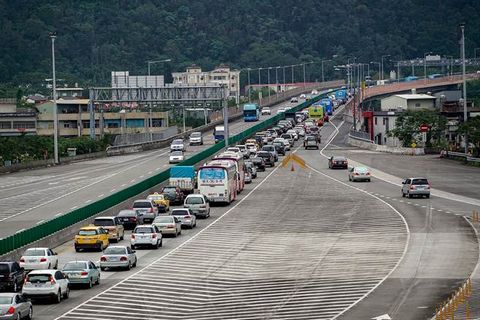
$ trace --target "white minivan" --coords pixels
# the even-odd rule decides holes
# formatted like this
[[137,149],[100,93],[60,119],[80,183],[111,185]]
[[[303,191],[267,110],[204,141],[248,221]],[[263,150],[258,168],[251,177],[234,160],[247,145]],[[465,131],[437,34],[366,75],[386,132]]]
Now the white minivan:
[[190,194],[185,198],[184,202],[184,206],[185,208],[189,208],[195,216],[199,217],[208,218],[210,215],[210,207],[208,199],[204,195],[200,194]]

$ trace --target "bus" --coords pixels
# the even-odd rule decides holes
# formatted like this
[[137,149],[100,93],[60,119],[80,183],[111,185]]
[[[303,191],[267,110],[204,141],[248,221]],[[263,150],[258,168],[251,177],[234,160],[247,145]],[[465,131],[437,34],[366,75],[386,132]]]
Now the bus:
[[323,120],[324,118],[324,109],[322,105],[313,105],[308,108],[308,112],[309,118],[316,120],[320,120],[319,119]]
[[245,163],[242,155],[240,154],[235,153],[231,152],[224,152],[214,157],[214,160],[222,160],[229,161],[233,162],[236,168],[238,174],[237,179],[237,188],[239,194],[244,188],[245,184]]
[[218,125],[220,126],[215,126],[213,134],[214,136],[215,143],[217,143],[223,140],[224,140],[225,136],[225,129],[223,125]]
[[254,121],[258,121],[260,116],[260,109],[258,105],[259,104],[245,104],[243,107],[244,122]]
[[236,199],[237,194],[236,167],[231,161],[224,161],[216,160],[208,163],[198,169],[197,177],[199,193],[205,195],[209,201],[214,202],[227,203],[229,204]]

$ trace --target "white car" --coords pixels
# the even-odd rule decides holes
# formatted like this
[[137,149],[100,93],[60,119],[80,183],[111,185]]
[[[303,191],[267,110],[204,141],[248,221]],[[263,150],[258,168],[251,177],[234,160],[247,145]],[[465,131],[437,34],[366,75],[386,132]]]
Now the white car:
[[305,136],[305,131],[303,126],[297,126],[293,129],[296,130],[297,133],[299,137],[301,137]]
[[290,129],[285,133],[293,135],[295,141],[297,141],[299,138],[299,136],[296,130],[294,129]]
[[247,159],[250,157],[250,152],[245,145],[236,145],[236,147],[240,149],[241,153],[242,153],[244,158]]
[[306,94],[302,94],[298,97],[301,99],[306,99]]
[[207,197],[202,194],[189,194],[185,199],[184,204],[184,208],[189,208],[193,214],[197,217],[202,216],[200,217],[206,218],[210,216],[210,206]]
[[298,98],[296,97],[292,97],[290,101],[292,103],[298,103]]
[[36,298],[51,298],[55,303],[59,303],[63,298],[66,299],[69,297],[69,280],[62,271],[49,269],[47,270],[32,270],[26,277],[22,290],[22,294],[29,298],[35,299]]
[[263,107],[261,110],[261,115],[271,115],[271,111],[269,107]]
[[177,150],[179,151],[171,151],[169,158],[169,163],[171,164],[175,163],[179,163],[183,161],[184,161],[184,155],[183,151]]
[[203,145],[203,140],[202,133],[200,132],[193,132],[190,134],[189,141],[189,145]]
[[100,259],[100,268],[103,272],[108,268],[124,268],[128,270],[137,265],[137,257],[135,253],[136,251],[127,246],[110,246],[104,250],[103,254]]
[[277,112],[277,114],[282,113],[284,113],[286,110],[286,108],[279,108]]
[[154,225],[141,225],[134,227],[136,228],[132,231],[130,243],[132,249],[141,246],[149,246],[157,249],[162,246],[163,241],[162,234],[158,227]]
[[371,180],[371,174],[368,168],[364,167],[349,167],[348,170],[349,181],[355,182],[356,181],[365,181],[370,182]]
[[181,151],[185,151],[185,145],[183,139],[177,139],[173,140],[170,146],[170,150],[173,151],[179,150]]
[[257,152],[257,148],[255,144],[251,143],[246,143],[246,148],[249,150],[250,154],[255,154]]
[[283,142],[283,143],[285,146],[285,151],[289,151],[291,149],[291,145],[290,145],[289,141],[283,138],[277,138],[272,142],[279,142],[277,141]]
[[23,267],[26,271],[33,270],[57,269],[58,265],[58,254],[49,248],[28,248],[20,258],[20,267]]
[[243,154],[240,148],[236,147],[231,147],[227,148],[226,152],[231,152],[237,154],[239,156],[243,157]]
[[313,95],[317,95],[320,93],[316,90],[312,90],[311,93]]

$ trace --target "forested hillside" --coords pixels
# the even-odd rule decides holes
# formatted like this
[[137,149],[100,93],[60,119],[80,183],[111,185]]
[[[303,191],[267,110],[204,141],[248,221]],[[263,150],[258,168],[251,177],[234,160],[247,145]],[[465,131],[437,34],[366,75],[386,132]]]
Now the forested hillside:
[[[207,0],[132,0],[92,1],[52,0],[46,1],[16,0],[0,0],[0,83],[37,85],[50,76],[51,60],[49,31],[57,31],[57,71],[63,79],[79,81],[83,85],[108,83],[110,70],[129,70],[134,74],[146,74],[147,60],[171,58],[171,63],[151,66],[154,74],[181,70],[193,62],[207,69],[223,61],[237,68],[275,66],[329,58],[337,54],[336,63],[344,63],[347,56],[356,56],[360,62],[379,61],[381,55],[390,54],[392,59],[419,57],[430,51],[444,55],[459,56],[458,39],[458,23],[466,22],[467,56],[473,56],[474,48],[480,47],[480,0],[403,0],[399,1],[381,0],[337,0],[333,1],[293,0]],[[320,64],[310,67],[310,79],[319,78]]]

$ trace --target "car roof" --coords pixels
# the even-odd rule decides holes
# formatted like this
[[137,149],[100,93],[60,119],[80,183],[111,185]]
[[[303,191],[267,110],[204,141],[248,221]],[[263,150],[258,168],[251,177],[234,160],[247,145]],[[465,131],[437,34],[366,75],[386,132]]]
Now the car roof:
[[116,217],[112,216],[99,216],[101,217],[96,217],[95,220],[98,219],[113,219]]
[[44,269],[42,270],[33,270],[29,272],[29,276],[33,274],[45,274],[45,273],[49,274],[53,274],[58,271],[60,270],[50,269]]
[[80,228],[79,230],[96,230],[101,228],[103,228],[99,226],[95,226],[91,225],[93,226],[85,226]]
[[48,250],[51,248],[43,247],[32,247],[25,250],[31,250],[29,249],[35,250],[33,249],[38,250]]
[[[187,198],[190,197],[204,197],[204,195],[202,194],[197,194],[199,193],[195,194],[191,194],[187,195],[186,199]],[[173,208],[172,210],[174,210]]]
[[151,224],[144,224],[142,225],[138,225],[134,228],[143,227],[150,227],[150,228],[154,226]]
[[17,295],[22,293],[16,292],[0,292],[0,297],[15,297],[13,296]]
[[423,177],[409,177],[411,178],[407,178],[410,179],[414,180],[418,179],[422,179],[429,180],[427,178]]

